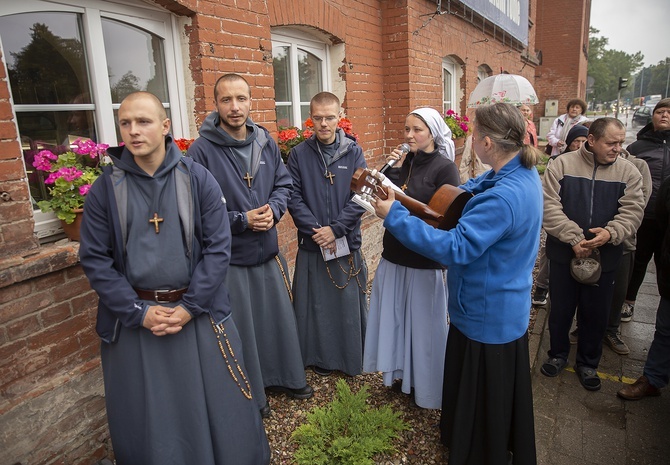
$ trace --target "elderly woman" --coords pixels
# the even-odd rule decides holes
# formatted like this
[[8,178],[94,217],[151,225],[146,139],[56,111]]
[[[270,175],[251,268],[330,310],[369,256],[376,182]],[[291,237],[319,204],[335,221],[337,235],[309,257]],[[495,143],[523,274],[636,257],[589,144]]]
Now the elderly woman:
[[524,139],[524,144],[531,145],[538,148],[537,130],[535,125],[533,121],[533,115],[531,107],[527,104],[522,104],[518,106],[519,110],[523,115],[526,122],[526,135]]
[[[409,250],[388,231],[384,233],[382,258],[376,272],[372,290],[365,341],[364,370],[368,372],[382,371],[384,384],[408,394],[414,392],[414,402],[421,407],[435,410],[441,407],[444,358],[448,332],[446,274],[444,265]],[[454,149],[450,131],[440,114],[432,108],[418,108],[406,117],[405,138],[411,150],[400,169],[398,185],[409,196],[426,204],[442,184],[459,185],[459,172],[453,161]],[[402,152],[396,149],[387,160],[397,160]]]
[[542,217],[542,189],[539,176],[534,166],[538,158],[537,150],[523,143],[526,130],[523,115],[513,106],[506,103],[477,108],[473,134],[473,147],[482,161],[491,165],[492,170],[460,187],[475,195],[468,202],[456,227],[448,231],[436,229],[414,217],[390,195],[388,200],[373,200],[377,215],[385,220],[384,227],[407,248],[449,267],[448,283],[451,324],[446,353],[441,424],[442,442],[449,447],[449,465],[505,465],[510,461],[516,465],[534,465],[536,461],[532,394],[527,333],[530,309],[530,292]]
[[566,141],[569,131],[575,126],[588,120],[584,115],[587,109],[587,105],[582,99],[571,99],[567,105],[567,113],[562,115],[555,119],[547,136],[548,144],[552,147],[551,156],[562,154],[567,146]]

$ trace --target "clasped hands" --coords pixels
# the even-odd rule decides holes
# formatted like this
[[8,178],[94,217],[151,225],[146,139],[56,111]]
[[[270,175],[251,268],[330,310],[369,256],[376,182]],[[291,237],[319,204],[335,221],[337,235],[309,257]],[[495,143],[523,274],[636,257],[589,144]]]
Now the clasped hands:
[[588,230],[596,236],[589,240],[584,239],[572,247],[576,257],[579,258],[586,258],[591,255],[593,249],[598,248],[606,244],[611,238],[610,232],[603,228],[593,228]]
[[335,254],[337,249],[336,238],[330,226],[324,226],[326,227],[313,228],[314,234],[312,237],[312,239],[318,246],[326,249]]
[[191,314],[183,307],[179,305],[175,307],[167,307],[160,305],[149,306],[144,318],[143,325],[147,329],[151,330],[154,335],[159,336],[169,335],[178,333],[192,318]]
[[272,209],[266,204],[258,208],[246,212],[247,220],[247,228],[255,232],[262,232],[270,230],[274,224],[274,215]]

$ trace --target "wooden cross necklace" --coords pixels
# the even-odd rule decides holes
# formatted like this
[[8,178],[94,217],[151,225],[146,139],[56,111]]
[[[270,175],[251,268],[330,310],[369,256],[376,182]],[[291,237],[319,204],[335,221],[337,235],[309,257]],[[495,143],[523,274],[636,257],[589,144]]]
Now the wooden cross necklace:
[[410,164],[408,175],[404,183],[401,187],[401,189],[404,193],[407,190],[409,181],[411,176],[413,165],[413,159],[412,162]]
[[153,224],[155,229],[155,234],[160,234],[160,223],[164,222],[164,218],[160,217],[157,211],[160,207],[167,183],[161,187],[160,195],[159,193],[158,198],[158,202],[155,201],[156,197],[155,194],[152,198],[154,205],[152,209],[150,203],[143,192],[141,187],[138,184],[137,190],[149,209],[154,211],[153,216],[148,219],[148,222]]
[[153,223],[155,227],[155,234],[159,234],[160,231],[159,224],[165,220],[163,218],[159,218],[158,213],[153,213],[153,218],[149,219],[149,223]]
[[254,177],[252,176],[247,172],[243,178],[246,182],[247,180],[248,188],[251,188],[251,181],[252,181]]
[[328,165],[326,163],[325,158],[321,150],[319,141],[317,141],[316,144],[317,145],[317,149],[321,158],[321,160],[324,166],[324,178],[329,179],[330,183],[330,185],[334,185],[333,178],[336,176],[328,169]]

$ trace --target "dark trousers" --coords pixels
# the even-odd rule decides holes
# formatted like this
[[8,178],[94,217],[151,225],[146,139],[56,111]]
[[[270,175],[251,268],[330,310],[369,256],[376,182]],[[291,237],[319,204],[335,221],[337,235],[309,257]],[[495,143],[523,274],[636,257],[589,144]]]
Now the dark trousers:
[[602,353],[602,342],[608,322],[611,304],[613,287],[616,270],[602,273],[598,285],[587,285],[579,283],[571,277],[569,265],[550,261],[550,293],[553,297],[548,321],[550,336],[550,345],[549,356],[567,360],[570,351],[569,332],[576,309],[578,306],[577,322],[579,333],[576,361],[576,366],[582,366],[597,369]]
[[628,287],[626,295],[626,300],[634,302],[636,300],[637,294],[645,276],[648,264],[654,254],[660,254],[660,249],[661,241],[663,237],[663,232],[655,219],[644,219],[637,231],[637,243],[632,275]]
[[616,335],[621,322],[621,310],[632,274],[635,254],[635,251],[624,252],[616,272],[614,284],[612,300],[607,330],[607,334]]
[[648,378],[651,385],[656,387],[661,388],[667,385],[670,378],[670,299],[662,297],[661,298],[657,312],[654,339],[653,339],[644,368],[644,375]]

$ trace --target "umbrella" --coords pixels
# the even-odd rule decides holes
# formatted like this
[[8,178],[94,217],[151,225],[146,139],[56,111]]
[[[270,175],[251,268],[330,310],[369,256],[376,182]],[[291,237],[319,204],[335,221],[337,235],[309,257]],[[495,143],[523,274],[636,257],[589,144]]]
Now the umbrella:
[[476,107],[498,103],[508,103],[518,105],[522,104],[533,105],[538,103],[538,97],[533,87],[527,79],[522,76],[509,74],[499,74],[487,78],[481,81],[471,93],[468,103],[468,107]]

